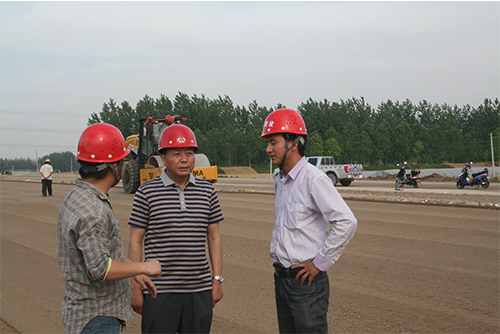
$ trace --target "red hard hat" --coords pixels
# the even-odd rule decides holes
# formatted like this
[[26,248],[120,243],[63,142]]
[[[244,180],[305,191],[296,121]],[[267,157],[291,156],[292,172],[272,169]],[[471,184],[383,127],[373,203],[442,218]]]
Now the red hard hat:
[[262,138],[269,135],[281,133],[290,133],[307,136],[307,131],[304,120],[298,112],[291,109],[279,109],[269,114],[264,123],[263,130],[260,138]]
[[130,151],[126,146],[124,138],[120,130],[111,124],[103,123],[96,123],[86,128],[80,137],[78,145],[77,159],[82,161],[96,163],[108,163],[120,161],[128,155]]
[[163,149],[176,148],[194,148],[194,152],[198,153],[200,149],[197,144],[196,138],[192,130],[188,127],[182,124],[173,124],[169,126],[162,132],[159,143],[159,151]]

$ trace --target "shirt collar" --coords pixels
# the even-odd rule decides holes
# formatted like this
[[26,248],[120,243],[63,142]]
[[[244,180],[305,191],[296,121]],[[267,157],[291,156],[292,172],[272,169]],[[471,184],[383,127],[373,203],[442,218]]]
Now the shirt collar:
[[287,179],[291,179],[295,180],[297,177],[300,171],[306,166],[307,162],[306,158],[303,156],[295,165],[290,171],[283,179],[283,180]]
[[81,179],[76,179],[75,182],[76,185],[82,188],[87,189],[95,193],[101,200],[105,201],[109,201],[109,196],[105,194],[92,184]]
[[[178,185],[173,181],[172,181],[170,177],[166,174],[166,169],[161,173],[160,177],[165,187],[171,186],[174,185]],[[188,183],[187,181],[186,186],[190,183],[191,183],[194,185],[196,185],[196,179],[192,173],[190,173]]]

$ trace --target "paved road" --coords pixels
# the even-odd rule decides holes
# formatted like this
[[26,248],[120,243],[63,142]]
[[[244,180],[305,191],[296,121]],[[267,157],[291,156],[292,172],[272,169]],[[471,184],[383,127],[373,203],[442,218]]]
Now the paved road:
[[[359,222],[358,230],[351,244],[336,265],[330,270],[331,300],[329,316],[330,331],[342,333],[387,333],[404,332],[433,333],[499,333],[499,325],[499,210],[357,201],[348,201]],[[54,184],[54,197],[42,198],[39,183],[0,181],[1,208],[0,255],[2,333],[62,333],[60,304],[63,294],[63,284],[55,258],[57,238],[56,222],[58,209],[64,197],[74,185]],[[219,193],[225,219],[221,227],[224,257],[224,298],[215,309],[213,333],[277,333],[273,293],[272,269],[268,250],[274,215],[272,194],[224,193]],[[120,221],[124,243],[128,244],[129,232],[126,224],[130,213],[133,196],[124,194],[121,188],[111,189],[110,195],[114,210]],[[140,316],[136,316],[128,325],[126,333],[139,333]]]

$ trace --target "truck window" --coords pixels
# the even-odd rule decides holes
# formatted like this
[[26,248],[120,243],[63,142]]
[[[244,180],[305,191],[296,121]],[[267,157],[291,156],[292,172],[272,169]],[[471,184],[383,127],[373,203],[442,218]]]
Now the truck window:
[[322,159],[322,165],[333,165],[333,162],[331,158],[325,157],[323,158]]
[[309,158],[308,161],[309,163],[315,166],[317,165],[317,158]]

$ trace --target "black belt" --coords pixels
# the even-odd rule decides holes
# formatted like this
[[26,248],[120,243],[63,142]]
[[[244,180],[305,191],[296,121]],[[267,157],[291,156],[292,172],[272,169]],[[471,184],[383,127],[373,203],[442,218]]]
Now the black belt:
[[291,268],[287,268],[279,269],[275,267],[275,275],[280,278],[290,277],[295,278],[298,273],[303,269],[302,267],[293,269]]

